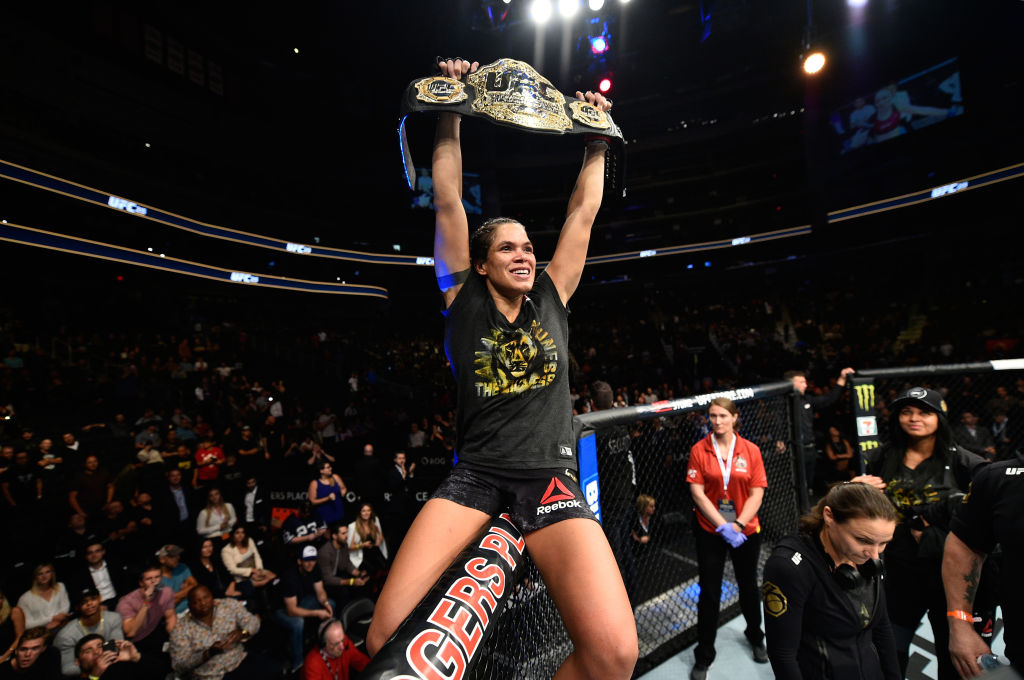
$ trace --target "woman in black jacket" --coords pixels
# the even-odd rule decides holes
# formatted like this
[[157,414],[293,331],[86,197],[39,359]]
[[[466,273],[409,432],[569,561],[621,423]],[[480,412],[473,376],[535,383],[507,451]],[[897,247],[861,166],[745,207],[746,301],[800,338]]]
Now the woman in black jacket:
[[868,485],[849,482],[834,486],[800,522],[800,532],[779,540],[765,566],[762,593],[768,654],[776,678],[783,680],[827,678],[834,680],[897,680],[899,673],[894,641],[887,614],[880,555],[891,539],[896,525],[895,511],[882,493]]
[[887,601],[902,677],[906,671],[911,641],[923,616],[927,613],[934,635],[939,680],[958,680],[958,675],[950,660],[945,596],[941,575],[943,548],[953,510],[967,491],[975,472],[987,461],[955,444],[947,417],[948,410],[940,393],[930,389],[915,386],[891,402],[890,437],[886,445],[867,454],[866,474],[853,479],[874,486],[885,493],[897,513],[898,523],[893,540],[885,555]]

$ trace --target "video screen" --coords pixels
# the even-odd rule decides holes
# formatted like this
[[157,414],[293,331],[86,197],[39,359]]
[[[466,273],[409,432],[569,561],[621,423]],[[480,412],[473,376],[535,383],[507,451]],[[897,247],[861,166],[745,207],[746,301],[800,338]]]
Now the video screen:
[[[463,205],[468,215],[481,215],[483,211],[483,198],[480,175],[475,173],[463,173]],[[433,185],[431,169],[416,167],[416,187],[412,200],[412,207],[433,210]]]
[[832,112],[829,119],[830,125],[840,141],[840,154],[846,154],[864,147],[881,143],[964,114],[959,62],[954,58],[894,82],[881,83],[872,91],[862,93],[850,103]]

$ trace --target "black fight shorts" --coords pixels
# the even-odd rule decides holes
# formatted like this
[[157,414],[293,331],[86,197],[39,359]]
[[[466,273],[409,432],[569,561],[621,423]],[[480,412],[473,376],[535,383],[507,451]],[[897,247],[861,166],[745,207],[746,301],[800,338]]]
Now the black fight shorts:
[[567,519],[582,518],[597,521],[579,486],[577,473],[566,468],[526,469],[510,470],[458,465],[433,494],[433,498],[446,499],[463,506],[472,508],[494,516],[507,511],[515,525],[525,534]]

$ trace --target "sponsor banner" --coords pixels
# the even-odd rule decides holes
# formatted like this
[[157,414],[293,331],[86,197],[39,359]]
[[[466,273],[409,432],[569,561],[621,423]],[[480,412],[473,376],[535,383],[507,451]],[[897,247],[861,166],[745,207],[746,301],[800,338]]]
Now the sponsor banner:
[[862,455],[858,456],[859,471],[864,472],[864,459],[863,454],[868,451],[879,447],[881,443],[879,437],[875,407],[876,403],[876,390],[872,377],[864,377],[853,373],[849,378],[852,394],[852,409],[855,421],[859,450]]
[[497,619],[526,570],[525,539],[505,513],[494,520],[454,561],[397,631],[360,675],[361,680],[461,680],[472,676],[486,642],[497,625]]
[[588,432],[578,440],[577,450],[580,485],[587,503],[600,522],[602,518],[601,513],[600,490],[597,461],[596,433]]

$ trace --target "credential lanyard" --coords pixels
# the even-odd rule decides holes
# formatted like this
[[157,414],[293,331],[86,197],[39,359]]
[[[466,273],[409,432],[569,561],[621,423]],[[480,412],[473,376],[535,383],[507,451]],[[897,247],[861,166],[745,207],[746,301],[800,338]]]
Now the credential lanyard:
[[711,439],[718,464],[722,473],[723,483],[724,488],[723,491],[727,492],[732,470],[732,462],[736,444],[738,437],[734,432],[733,437],[729,447],[727,462],[723,463],[722,457],[715,437],[712,433]]

